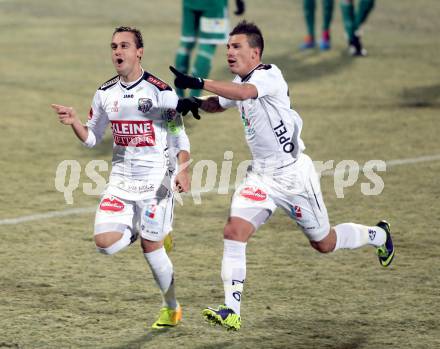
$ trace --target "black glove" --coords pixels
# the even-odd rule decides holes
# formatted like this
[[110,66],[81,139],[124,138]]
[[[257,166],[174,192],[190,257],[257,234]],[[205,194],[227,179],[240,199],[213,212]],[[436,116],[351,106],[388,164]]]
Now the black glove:
[[171,71],[176,77],[174,81],[176,88],[185,89],[187,88],[192,89],[203,89],[204,84],[204,80],[201,78],[197,77],[193,77],[189,75],[184,74],[175,69],[174,67],[170,66],[169,68]]
[[180,113],[184,116],[190,111],[195,119],[200,120],[200,116],[198,112],[198,108],[202,105],[202,100],[198,98],[194,97],[190,97],[188,98],[181,98],[179,99],[177,104],[176,111]]
[[236,0],[236,12],[235,10],[234,14],[239,16],[240,15],[244,14],[245,10],[245,4],[244,0]]

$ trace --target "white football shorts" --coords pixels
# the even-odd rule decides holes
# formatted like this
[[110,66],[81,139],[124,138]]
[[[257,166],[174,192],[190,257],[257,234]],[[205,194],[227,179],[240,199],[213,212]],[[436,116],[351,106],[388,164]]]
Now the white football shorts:
[[297,224],[310,241],[319,241],[326,237],[330,230],[330,226],[327,211],[323,200],[318,176],[309,155],[301,154],[295,163],[284,168],[275,170],[271,173],[258,173],[250,170],[236,190],[232,199],[230,216],[241,218],[253,224],[256,230],[272,216],[277,207],[281,207]]
[[153,241],[161,241],[172,230],[173,212],[173,196],[159,199],[155,198],[135,201],[127,200],[108,194],[104,194],[96,211],[94,233],[95,235],[107,232],[117,231],[123,233],[127,227],[134,231],[138,231],[142,238]]

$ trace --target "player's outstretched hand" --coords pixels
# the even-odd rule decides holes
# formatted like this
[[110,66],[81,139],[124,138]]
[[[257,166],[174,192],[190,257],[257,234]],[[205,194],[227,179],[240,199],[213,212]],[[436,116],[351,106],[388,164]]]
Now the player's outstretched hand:
[[195,119],[200,120],[200,116],[198,112],[199,106],[200,108],[202,101],[198,98],[194,97],[190,97],[188,98],[180,98],[177,105],[176,110],[184,116],[188,114],[191,111],[192,114]]
[[235,10],[234,14],[239,16],[244,14],[245,10],[245,4],[244,0],[236,0],[236,12]]
[[201,78],[188,75],[184,74],[180,72],[175,68],[171,66],[169,68],[171,71],[175,76],[174,85],[175,83],[176,88],[185,89],[187,88],[192,89],[203,89],[204,84],[204,80]]
[[77,118],[75,110],[71,107],[63,106],[64,105],[51,104],[51,107],[54,109],[58,116],[59,121],[63,124],[66,125],[72,125],[75,121]]

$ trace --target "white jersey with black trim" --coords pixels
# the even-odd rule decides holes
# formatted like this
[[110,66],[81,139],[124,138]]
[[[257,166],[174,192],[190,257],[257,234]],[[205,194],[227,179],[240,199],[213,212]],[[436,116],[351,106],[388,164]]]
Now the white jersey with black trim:
[[244,127],[245,136],[253,158],[253,168],[279,168],[294,163],[305,147],[300,135],[303,123],[299,114],[290,107],[290,102],[288,86],[279,68],[273,64],[260,64],[245,77],[236,76],[232,82],[240,84],[246,83],[254,85],[259,93],[257,98],[240,101],[227,99],[219,96],[219,103],[222,108],[238,107]]
[[117,76],[109,80],[98,89],[94,96],[87,124],[89,136],[85,143],[88,146],[93,146],[102,140],[107,125],[111,124],[113,139],[113,151],[112,166],[107,193],[129,200],[141,200],[157,196],[162,183],[169,187],[171,175],[175,168],[175,159],[178,151],[183,150],[189,151],[189,142],[183,126],[182,120],[175,110],[178,100],[176,93],[164,82],[147,72],[144,72],[138,80],[127,85]]

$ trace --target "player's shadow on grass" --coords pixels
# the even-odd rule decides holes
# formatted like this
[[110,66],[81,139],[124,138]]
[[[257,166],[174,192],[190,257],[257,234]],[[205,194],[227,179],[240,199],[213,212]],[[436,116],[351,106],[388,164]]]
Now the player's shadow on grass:
[[137,338],[130,341],[128,341],[124,343],[109,347],[106,349],[137,349],[142,347],[147,343],[164,334],[174,329],[162,329],[160,330],[150,330],[141,336]]
[[302,82],[315,79],[320,79],[328,75],[336,74],[350,66],[356,58],[348,56],[345,51],[341,51],[339,55],[327,58],[325,54],[319,53],[315,53],[323,58],[318,61],[308,63],[310,54],[298,53],[292,57],[290,53],[286,52],[285,54],[278,56],[273,56],[269,55],[265,58],[265,62],[274,64],[278,66],[282,72],[286,81],[294,83],[297,82]]
[[440,84],[435,85],[425,86],[410,88],[405,88],[401,91],[400,96],[401,100],[402,100],[401,104],[403,107],[418,108],[436,108],[440,107]]

